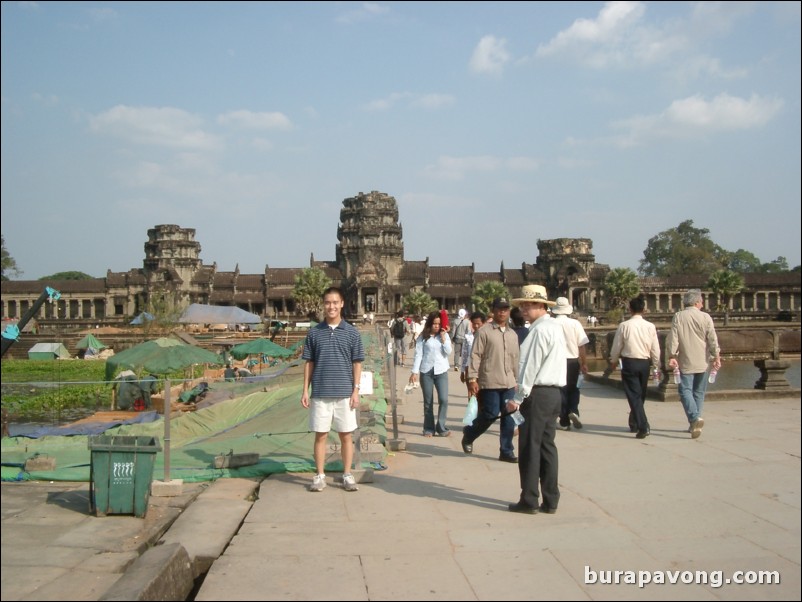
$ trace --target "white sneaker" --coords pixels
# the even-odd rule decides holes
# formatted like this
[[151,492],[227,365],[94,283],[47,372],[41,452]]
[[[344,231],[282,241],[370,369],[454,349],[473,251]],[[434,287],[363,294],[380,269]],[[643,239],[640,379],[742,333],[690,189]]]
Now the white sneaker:
[[319,492],[323,490],[326,486],[325,474],[316,474],[313,479],[312,483],[309,488],[309,491],[314,492]]
[[351,474],[343,475],[343,488],[347,491],[357,491],[358,489],[354,476]]

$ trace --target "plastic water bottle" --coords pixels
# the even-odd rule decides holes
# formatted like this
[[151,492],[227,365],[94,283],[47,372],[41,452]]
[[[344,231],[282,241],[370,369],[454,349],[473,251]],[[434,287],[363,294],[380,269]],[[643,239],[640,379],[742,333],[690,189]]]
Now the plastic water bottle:
[[680,384],[681,380],[681,373],[679,368],[678,366],[674,368],[673,375],[674,383],[676,384]]
[[516,426],[520,426],[521,424],[525,422],[525,419],[520,411],[521,410],[517,410],[511,414],[512,419]]
[[655,368],[653,372],[653,379],[655,384],[659,384],[661,379],[661,374],[659,369]]
[[710,371],[708,378],[708,382],[711,383],[715,383],[716,381],[717,374],[717,370],[714,369]]
[[581,388],[583,386],[584,382],[584,376],[581,372],[578,377],[576,386],[577,388]]

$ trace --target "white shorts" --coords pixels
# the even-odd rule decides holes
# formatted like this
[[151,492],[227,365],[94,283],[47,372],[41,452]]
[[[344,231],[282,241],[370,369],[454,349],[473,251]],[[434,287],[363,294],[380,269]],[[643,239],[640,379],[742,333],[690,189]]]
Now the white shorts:
[[310,402],[309,431],[328,433],[332,428],[339,433],[349,433],[357,430],[356,410],[350,407],[350,398],[337,399],[333,398],[312,398]]

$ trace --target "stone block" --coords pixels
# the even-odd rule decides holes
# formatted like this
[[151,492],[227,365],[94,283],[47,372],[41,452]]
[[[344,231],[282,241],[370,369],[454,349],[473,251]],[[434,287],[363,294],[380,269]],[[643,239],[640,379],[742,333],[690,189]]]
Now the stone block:
[[394,439],[390,439],[388,438],[386,442],[387,449],[391,451],[402,451],[406,450],[406,439],[402,438]]
[[169,481],[163,481],[155,480],[151,482],[151,495],[157,497],[172,497],[181,495],[183,491],[183,479],[172,479]]
[[25,461],[24,468],[25,472],[55,471],[56,467],[56,459],[53,457],[38,454]]

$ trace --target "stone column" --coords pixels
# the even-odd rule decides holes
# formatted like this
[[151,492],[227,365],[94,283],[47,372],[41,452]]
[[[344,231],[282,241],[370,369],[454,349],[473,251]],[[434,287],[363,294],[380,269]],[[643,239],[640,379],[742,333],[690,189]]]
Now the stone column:
[[763,390],[786,389],[790,388],[790,384],[785,376],[785,372],[790,365],[789,361],[783,360],[764,359],[760,360],[755,360],[754,364],[760,371],[761,376],[755,383],[754,388]]

